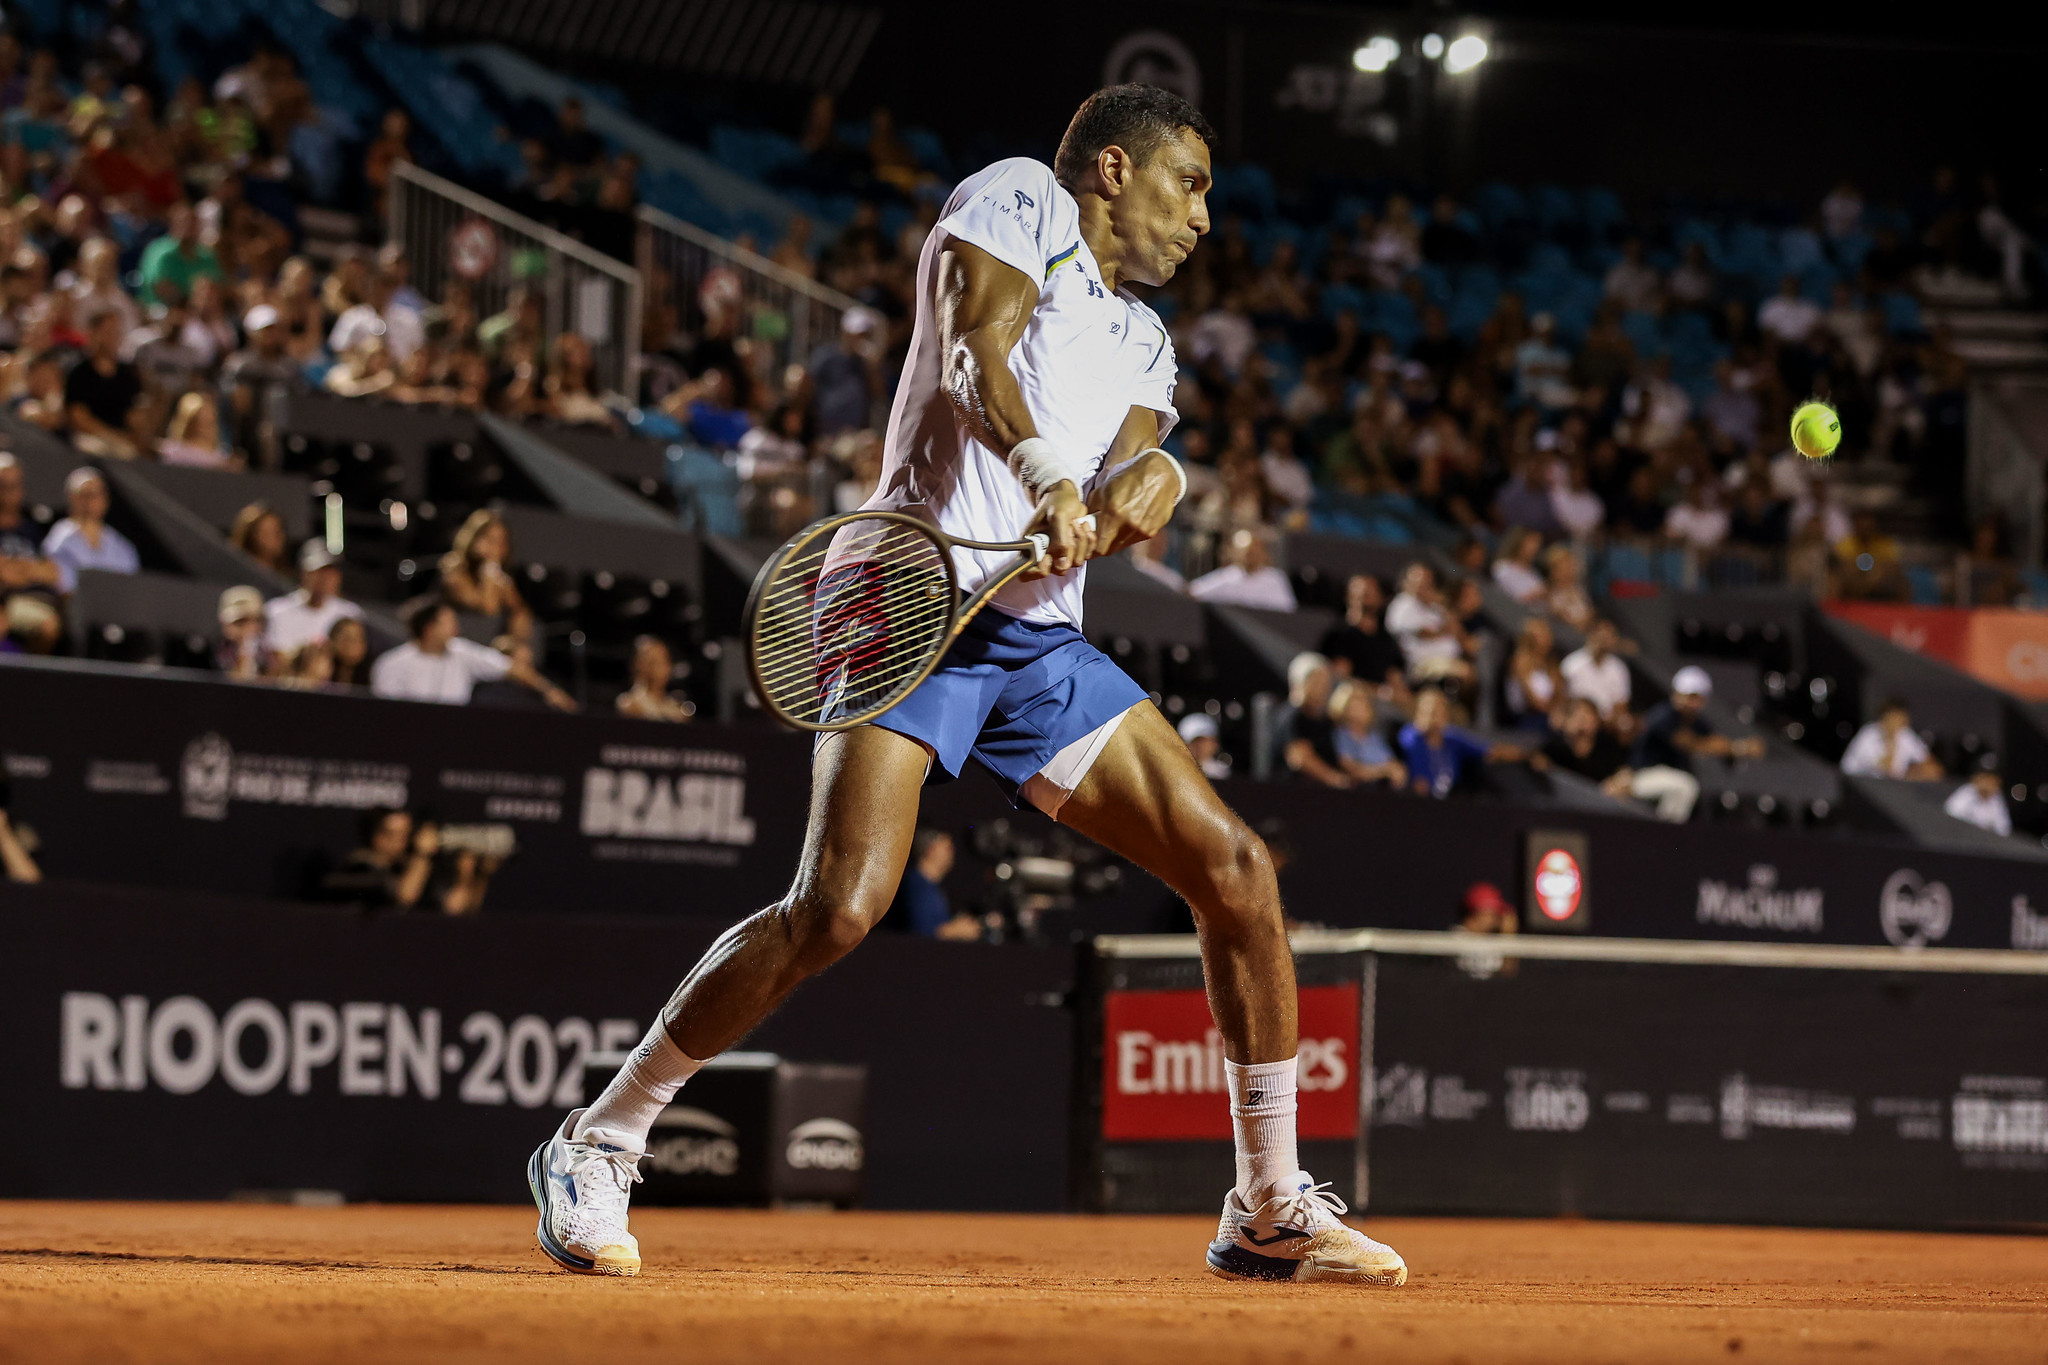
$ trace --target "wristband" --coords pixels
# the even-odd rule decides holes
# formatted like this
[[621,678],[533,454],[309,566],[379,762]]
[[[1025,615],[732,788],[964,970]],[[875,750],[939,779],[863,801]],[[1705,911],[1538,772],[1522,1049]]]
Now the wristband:
[[1176,505],[1185,497],[1188,487],[1188,480],[1184,469],[1176,458],[1162,448],[1155,446],[1140,452],[1139,459],[1148,454],[1156,453],[1167,459],[1174,471],[1179,482],[1179,489],[1175,501]]
[[1049,441],[1035,436],[1017,442],[1007,459],[1010,470],[1033,496],[1042,496],[1045,491],[1064,481],[1073,481],[1078,493],[1084,478],[1062,458]]

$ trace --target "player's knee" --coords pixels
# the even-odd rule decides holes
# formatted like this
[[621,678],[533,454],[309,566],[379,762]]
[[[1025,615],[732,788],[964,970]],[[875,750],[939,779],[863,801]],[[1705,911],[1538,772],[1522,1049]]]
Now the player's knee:
[[886,904],[874,905],[871,898],[857,894],[846,896],[797,896],[786,904],[785,911],[800,960],[813,970],[829,965],[857,947],[886,910]]
[[1270,854],[1262,838],[1240,822],[1235,821],[1205,852],[1203,871],[1204,893],[1196,911],[1221,927],[1241,930],[1279,923],[1279,903],[1276,877]]

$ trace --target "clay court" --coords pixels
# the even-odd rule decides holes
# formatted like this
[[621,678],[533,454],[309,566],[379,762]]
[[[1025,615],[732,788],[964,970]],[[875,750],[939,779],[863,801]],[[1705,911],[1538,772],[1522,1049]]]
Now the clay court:
[[1229,1285],[1201,1273],[1200,1250],[1213,1225],[1198,1219],[639,1210],[634,1218],[649,1268],[632,1282],[576,1278],[552,1270],[531,1242],[532,1213],[524,1208],[13,1203],[0,1206],[0,1359],[14,1361],[305,1361],[954,1360],[1309,1361],[1332,1357],[1386,1361],[2003,1360],[2048,1361],[2048,1239],[1549,1222],[1383,1220],[1372,1227],[1406,1253],[1415,1275],[1402,1291],[1355,1292]]

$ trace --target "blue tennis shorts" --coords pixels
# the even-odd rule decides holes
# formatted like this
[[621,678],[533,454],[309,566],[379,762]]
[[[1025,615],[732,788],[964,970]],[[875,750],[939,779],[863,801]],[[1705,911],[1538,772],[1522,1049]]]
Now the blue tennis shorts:
[[1016,804],[1023,787],[1062,751],[1148,698],[1148,694],[1072,625],[1028,622],[990,608],[976,615],[928,678],[873,724],[921,742],[935,754],[931,783],[958,778],[970,756],[991,772]]

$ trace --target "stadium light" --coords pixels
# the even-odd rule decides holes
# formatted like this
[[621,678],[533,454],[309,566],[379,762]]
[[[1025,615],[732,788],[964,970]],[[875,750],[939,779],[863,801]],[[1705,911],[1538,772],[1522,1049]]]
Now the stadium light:
[[1424,57],[1430,60],[1437,60],[1442,56],[1445,48],[1445,41],[1441,34],[1432,32],[1428,34],[1421,40],[1420,49]]
[[1450,74],[1459,74],[1476,68],[1486,59],[1489,49],[1485,40],[1474,34],[1467,34],[1451,42],[1445,52],[1443,62],[1445,71]]
[[1400,54],[1400,45],[1395,39],[1384,36],[1374,36],[1364,45],[1354,51],[1353,58],[1354,65],[1360,72],[1383,72]]

